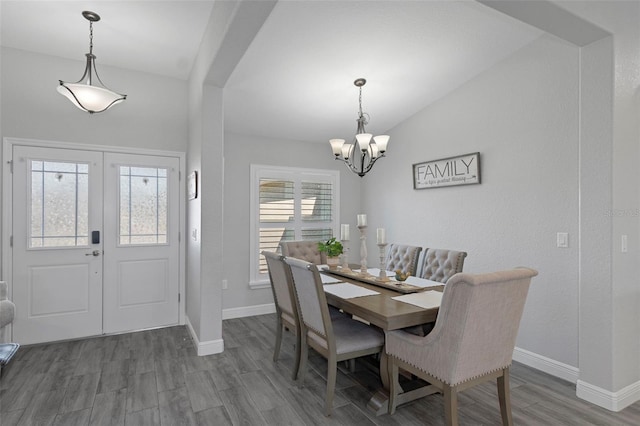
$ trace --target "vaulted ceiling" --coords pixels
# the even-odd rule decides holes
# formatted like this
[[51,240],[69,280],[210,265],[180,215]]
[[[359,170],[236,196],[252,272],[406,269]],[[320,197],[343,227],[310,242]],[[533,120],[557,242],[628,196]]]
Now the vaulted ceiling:
[[[367,79],[362,98],[364,111],[370,114],[369,131],[377,134],[385,132],[540,36],[542,32],[474,1],[294,1],[281,0],[276,5],[225,85],[225,125],[227,131],[273,138],[322,142],[334,137],[351,138],[355,130],[358,107],[358,92],[352,81],[362,76]],[[88,50],[89,25],[80,12],[91,9],[101,15],[102,20],[94,25],[94,48],[99,70],[106,65],[187,80],[213,7],[213,1],[4,1],[0,2],[1,45],[81,61]],[[77,76],[50,76],[54,80],[79,78],[83,67],[79,62]],[[108,71],[101,75],[108,85]]]

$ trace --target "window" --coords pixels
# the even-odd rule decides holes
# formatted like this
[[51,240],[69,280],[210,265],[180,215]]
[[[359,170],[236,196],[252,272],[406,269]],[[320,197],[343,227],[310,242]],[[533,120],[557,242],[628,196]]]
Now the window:
[[78,247],[88,247],[88,175],[89,165],[85,163],[57,162],[30,160],[30,184],[31,188],[30,205],[29,248]]
[[338,222],[337,218],[339,194],[339,171],[251,165],[251,234],[250,238],[251,254],[250,258],[251,266],[251,288],[259,288],[268,286],[268,273],[265,258],[259,253],[264,250],[279,251],[280,241],[301,240],[324,240],[333,236]]
[[167,244],[167,168],[158,168],[120,166],[119,215],[119,245],[156,245]]

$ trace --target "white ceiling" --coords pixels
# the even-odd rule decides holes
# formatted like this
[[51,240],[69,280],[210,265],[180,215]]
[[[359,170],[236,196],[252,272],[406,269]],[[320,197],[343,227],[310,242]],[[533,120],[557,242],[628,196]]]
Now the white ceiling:
[[[540,31],[473,1],[280,1],[276,6],[225,85],[225,126],[229,132],[265,136],[270,138],[324,142],[333,137],[351,139],[355,131],[358,106],[358,90],[352,83],[359,76],[368,80],[363,89],[363,110],[370,114],[371,122],[367,130],[375,134],[383,133],[541,35]],[[13,1],[1,0],[1,45],[81,61],[88,50],[88,22],[81,15],[82,10],[91,10],[101,15],[102,20],[94,25],[94,51],[99,66],[108,65],[183,79],[187,79],[213,6],[213,1]],[[80,64],[77,78],[83,70]]]

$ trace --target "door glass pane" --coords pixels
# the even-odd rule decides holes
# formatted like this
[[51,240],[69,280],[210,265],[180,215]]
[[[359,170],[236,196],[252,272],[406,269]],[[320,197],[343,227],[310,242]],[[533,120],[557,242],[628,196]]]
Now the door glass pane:
[[84,163],[54,162],[30,160],[31,176],[29,243],[29,248],[88,246],[88,164]]
[[120,166],[119,226],[119,245],[132,245],[167,244],[167,168],[136,167]]

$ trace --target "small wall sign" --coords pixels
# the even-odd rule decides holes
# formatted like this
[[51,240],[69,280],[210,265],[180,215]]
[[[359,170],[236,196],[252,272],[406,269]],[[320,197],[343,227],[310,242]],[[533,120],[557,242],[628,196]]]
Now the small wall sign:
[[477,152],[469,154],[413,164],[413,177],[414,189],[423,189],[459,185],[480,184],[480,154]]

